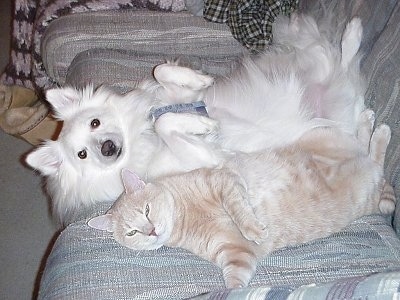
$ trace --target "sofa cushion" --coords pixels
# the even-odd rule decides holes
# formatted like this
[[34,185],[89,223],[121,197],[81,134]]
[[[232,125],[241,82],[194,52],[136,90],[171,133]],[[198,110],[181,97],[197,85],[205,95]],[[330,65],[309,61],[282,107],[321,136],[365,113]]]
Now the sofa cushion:
[[[221,270],[214,265],[184,250],[164,247],[153,251],[134,251],[116,244],[111,234],[94,230],[86,224],[87,219],[72,224],[63,231],[56,242],[48,259],[40,286],[39,299],[67,299],[171,299],[191,297],[207,292],[223,289],[224,285]],[[329,282],[341,278],[366,275],[386,271],[400,271],[400,242],[388,221],[381,216],[374,215],[364,217],[354,222],[339,233],[305,244],[281,249],[274,252],[259,264],[256,274],[249,287],[274,286],[286,286],[292,289],[305,284]]]
[[131,10],[111,11],[74,14],[59,18],[51,23],[44,34],[42,42],[42,59],[48,75],[59,84],[63,85],[68,67],[77,54],[90,49],[96,48],[139,51],[145,53],[156,55],[181,56],[192,55],[201,57],[238,55],[246,51],[232,36],[226,25],[207,22],[202,18],[192,16],[189,12],[168,13],[157,11]]

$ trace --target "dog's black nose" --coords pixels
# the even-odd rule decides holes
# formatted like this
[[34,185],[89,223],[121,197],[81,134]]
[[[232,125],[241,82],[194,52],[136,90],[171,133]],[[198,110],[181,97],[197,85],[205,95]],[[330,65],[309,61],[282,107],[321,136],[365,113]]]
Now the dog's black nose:
[[111,156],[115,154],[117,150],[117,148],[115,144],[110,140],[108,140],[103,143],[101,148],[101,152],[103,156]]

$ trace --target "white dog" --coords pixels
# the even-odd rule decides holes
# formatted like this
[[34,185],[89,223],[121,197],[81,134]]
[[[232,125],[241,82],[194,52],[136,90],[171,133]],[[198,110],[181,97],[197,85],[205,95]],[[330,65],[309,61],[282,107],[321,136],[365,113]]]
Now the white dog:
[[[213,84],[213,78],[190,69],[167,63],[156,67],[154,74],[159,83],[144,82],[141,86],[125,95],[119,95],[102,87],[94,91],[91,86],[79,91],[70,87],[48,90],[46,99],[53,107],[56,117],[65,122],[58,141],[47,141],[27,156],[27,163],[47,178],[47,188],[53,202],[54,213],[64,222],[81,209],[101,201],[114,201],[123,190],[120,174],[123,168],[129,168],[144,178],[182,172],[201,167],[212,167],[219,164],[227,152],[234,151],[252,152],[271,147],[277,147],[293,142],[312,128],[330,125],[337,126],[352,134],[355,130],[358,116],[364,108],[364,91],[359,69],[359,58],[357,54],[361,42],[362,30],[360,19],[354,19],[348,24],[339,43],[331,43],[328,38],[321,35],[314,20],[306,15],[293,16],[290,22],[282,19],[276,24],[275,41],[282,44],[255,58],[245,58],[241,68],[228,78],[218,79]],[[156,109],[168,103],[192,102],[199,100],[204,100],[209,117],[189,112],[198,109],[191,107],[187,113],[176,113]]]

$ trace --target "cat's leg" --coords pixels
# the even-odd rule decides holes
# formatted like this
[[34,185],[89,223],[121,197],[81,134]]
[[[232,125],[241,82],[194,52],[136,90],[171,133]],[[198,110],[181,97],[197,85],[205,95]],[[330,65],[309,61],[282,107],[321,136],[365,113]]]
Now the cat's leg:
[[241,246],[240,243],[225,243],[216,249],[215,254],[215,262],[222,270],[225,283],[227,288],[241,288],[246,287],[255,274],[257,263],[257,259],[255,255],[250,248],[248,248],[244,245]]
[[221,184],[222,189],[221,192],[221,199],[223,208],[231,218],[242,234],[247,240],[252,241],[259,244],[267,238],[268,234],[267,227],[259,221],[254,213],[253,209],[250,205],[247,200],[248,195],[240,177],[225,169],[221,169],[214,172],[216,176],[215,180],[225,180],[225,182]]
[[383,170],[387,147],[390,141],[391,135],[391,131],[389,126],[385,124],[380,124],[374,131],[371,138],[370,142],[369,155],[371,159],[378,163],[378,164]]
[[342,39],[341,46],[342,54],[341,61],[341,65],[344,70],[348,70],[347,69],[351,61],[356,55],[358,51],[361,44],[363,30],[361,20],[360,18],[353,18],[347,25],[343,34]]
[[156,122],[154,126],[156,132],[165,143],[178,160],[182,162],[187,170],[191,170],[203,167],[215,167],[220,163],[220,159],[218,155],[211,144],[204,140],[203,135],[211,134],[217,131],[218,126],[218,122],[209,118],[195,114],[185,113],[165,113]]
[[[375,113],[371,110],[367,109],[361,113],[357,131],[357,137],[360,143],[362,148],[368,153],[374,124],[375,120]],[[382,214],[390,214],[394,212],[395,206],[395,202],[396,200],[393,187],[383,178],[382,189],[380,196],[379,208]],[[386,128],[380,128],[375,135],[374,140],[371,144],[372,149],[370,150],[375,151],[371,155],[374,160],[378,159],[381,166],[383,169],[383,165],[382,158],[383,160],[387,149],[376,149],[377,146],[376,143],[383,143],[384,146],[389,141],[385,141],[388,137],[388,135],[390,139],[390,132],[387,132]],[[383,135],[384,140],[380,142],[377,141],[382,138],[377,138],[376,134]],[[385,132],[378,132],[382,130]],[[375,156],[380,156],[379,158]]]
[[[383,171],[385,158],[387,147],[390,141],[391,133],[390,127],[385,124],[382,124],[375,129],[372,135],[370,143],[370,150],[369,155],[371,159],[378,163]],[[389,214],[394,212],[395,206],[395,196],[393,188],[382,178],[383,181],[382,186],[382,191],[380,196],[379,207],[380,211],[385,214]]]
[[382,190],[380,197],[379,206],[379,210],[384,214],[392,214],[395,210],[396,197],[392,186],[384,180],[384,182]]

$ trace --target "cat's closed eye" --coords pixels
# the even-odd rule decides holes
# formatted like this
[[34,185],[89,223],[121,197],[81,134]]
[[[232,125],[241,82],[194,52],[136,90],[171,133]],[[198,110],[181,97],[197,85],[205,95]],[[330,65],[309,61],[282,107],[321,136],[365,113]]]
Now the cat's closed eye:
[[128,232],[127,231],[126,236],[133,236],[139,231],[137,230],[132,230]]
[[149,203],[148,205],[147,203],[145,210],[145,215],[147,218],[150,211]]

